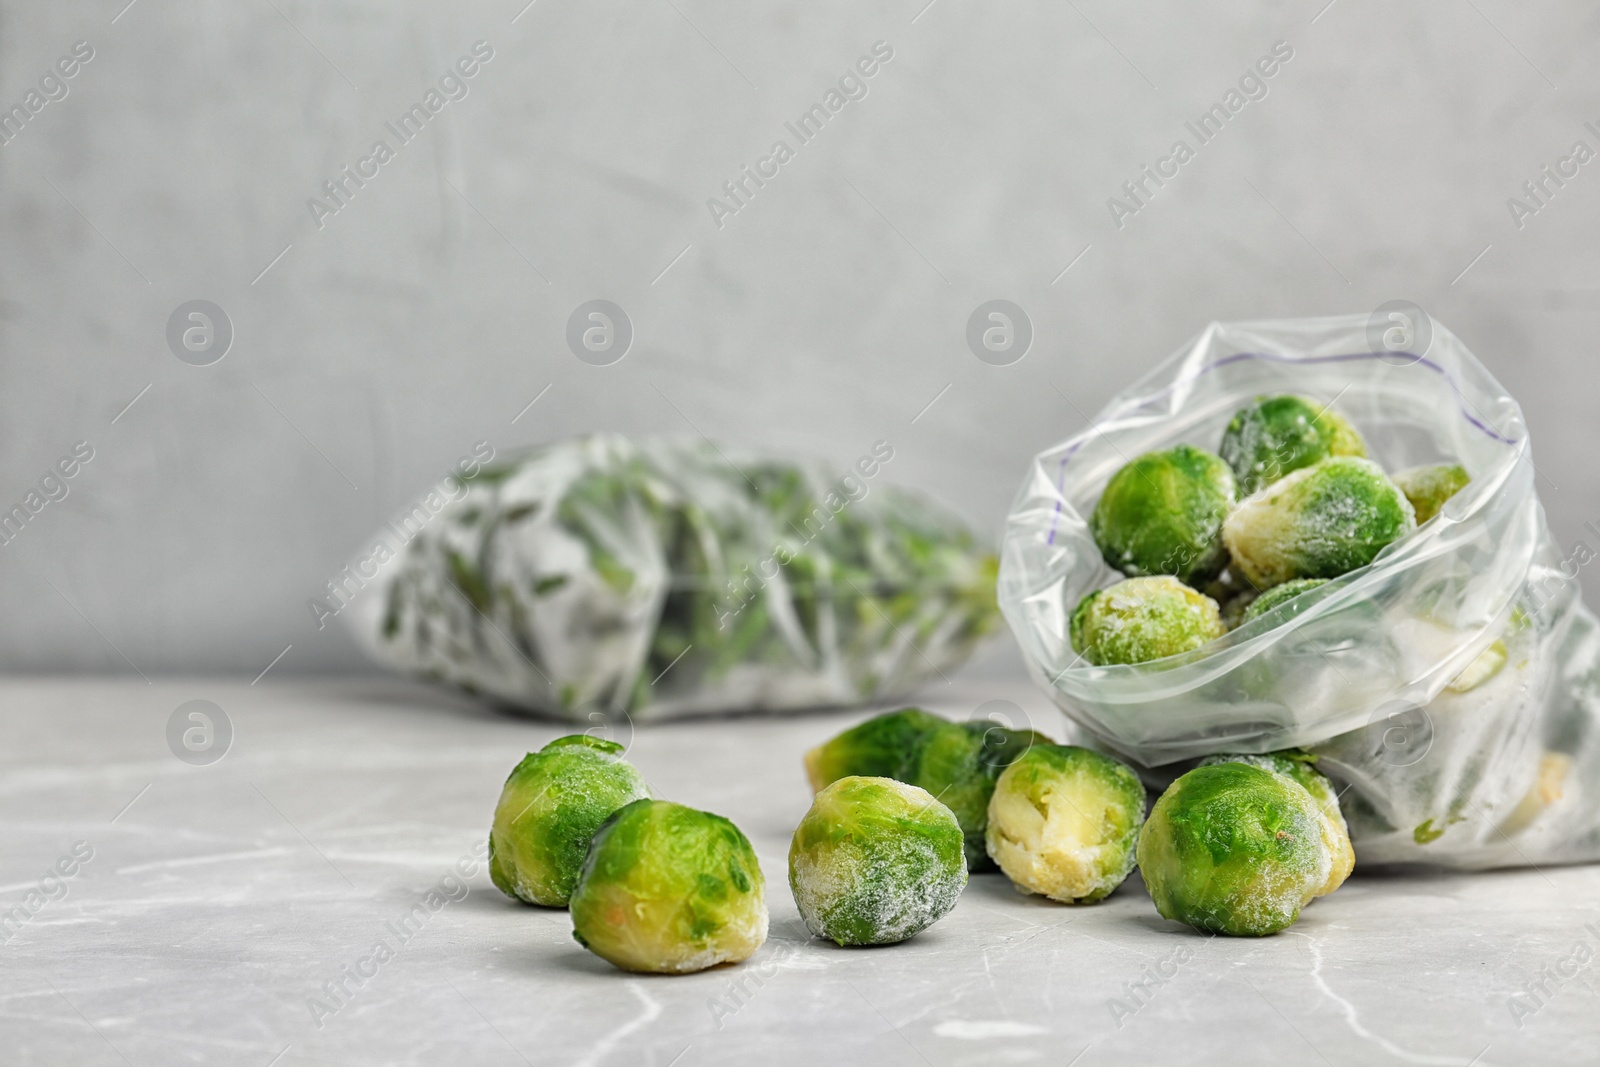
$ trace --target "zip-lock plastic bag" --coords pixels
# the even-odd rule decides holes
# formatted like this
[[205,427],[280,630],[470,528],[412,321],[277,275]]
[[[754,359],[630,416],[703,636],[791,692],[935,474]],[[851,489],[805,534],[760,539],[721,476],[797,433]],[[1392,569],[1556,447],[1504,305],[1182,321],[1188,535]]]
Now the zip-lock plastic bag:
[[914,493],[881,484],[881,470],[894,451],[883,441],[842,476],[823,467],[755,457],[700,442],[643,441],[604,434],[551,444],[462,476],[452,499],[384,563],[350,611],[360,641],[382,662],[513,706],[577,721],[609,722],[624,713],[636,719],[722,711],[776,710],[891,700],[959,664],[999,620],[994,601],[995,561],[959,522]]
[[[1600,859],[1600,627],[1578,597],[1576,574],[1596,554],[1585,542],[1562,554],[1547,529],[1527,433],[1519,407],[1459,340],[1436,322],[1423,352],[1390,351],[1365,316],[1212,325],[1160,367],[1112,401],[1081,433],[1036,457],[1010,514],[1002,548],[998,599],[1036,681],[1091,739],[1141,765],[1152,782],[1169,780],[1204,755],[1306,747],[1337,785],[1359,859],[1365,863],[1420,862],[1472,869]],[[1326,403],[1364,435],[1369,456],[1390,472],[1425,464],[1460,463],[1472,477],[1433,520],[1388,547],[1373,561],[1185,655],[1135,665],[1091,666],[1071,650],[1068,616],[1082,597],[1120,577],[1104,563],[1086,521],[1110,475],[1138,454],[1186,443],[1214,450],[1231,415],[1260,395],[1295,393]]]

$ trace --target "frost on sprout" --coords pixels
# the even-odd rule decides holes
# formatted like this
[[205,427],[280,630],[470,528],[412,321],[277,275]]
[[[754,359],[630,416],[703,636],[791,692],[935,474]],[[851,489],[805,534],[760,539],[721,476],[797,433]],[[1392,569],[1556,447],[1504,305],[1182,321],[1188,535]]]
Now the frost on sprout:
[[1314,895],[1321,896],[1330,893],[1342,885],[1353,869],[1355,857],[1348,829],[1333,782],[1314,767],[1315,758],[1298,749],[1262,755],[1238,754],[1211,756],[1201,761],[1201,766],[1227,762],[1242,763],[1275,773],[1288,779],[1306,791],[1317,809],[1323,844],[1330,858],[1327,878]]
[[1241,495],[1249,495],[1295,471],[1332,456],[1366,456],[1363,439],[1348,422],[1317,401],[1289,394],[1272,397],[1258,397],[1252,404],[1236,412],[1225,431],[1219,449],[1222,458],[1232,467]]
[[1319,810],[1310,793],[1290,777],[1267,768],[1230,761],[1199,767],[1180,777],[1156,802],[1138,842],[1138,858],[1146,885],[1161,914],[1207,931],[1246,936],[1273,934],[1295,922],[1304,904],[1335,886],[1335,854],[1328,847]]
[[1470,477],[1466,469],[1458,465],[1436,465],[1412,468],[1395,474],[1393,479],[1412,505],[1419,525],[1433,518],[1450,498],[1468,484]]
[[1071,616],[1072,647],[1089,662],[1098,665],[1139,663],[1188,652],[1226,633],[1216,602],[1168,576],[1130,578],[1083,598]]
[[1242,502],[1223,523],[1223,540],[1242,575],[1260,589],[1303,578],[1334,578],[1372,562],[1381,550],[1416,527],[1412,505],[1376,464],[1359,457],[1334,457],[1296,471]]
[[509,775],[495,810],[490,836],[490,875],[495,885],[509,895],[529,904],[566,907],[593,835],[610,815],[626,804],[651,794],[640,773],[621,756],[622,746],[581,734],[555,739],[538,752],[528,754]]
[[799,912],[812,934],[841,944],[886,944],[905,940],[932,924],[953,908],[968,879],[961,830],[952,812],[925,790],[886,778],[846,777],[823,789],[796,831],[790,854],[790,883]]
[[1233,472],[1217,455],[1183,443],[1168,450],[1143,454],[1119,469],[1108,482],[1090,518],[1091,531],[1106,563],[1132,576],[1168,574],[1197,586],[1220,574],[1227,561],[1220,539],[1221,523],[1236,499]]

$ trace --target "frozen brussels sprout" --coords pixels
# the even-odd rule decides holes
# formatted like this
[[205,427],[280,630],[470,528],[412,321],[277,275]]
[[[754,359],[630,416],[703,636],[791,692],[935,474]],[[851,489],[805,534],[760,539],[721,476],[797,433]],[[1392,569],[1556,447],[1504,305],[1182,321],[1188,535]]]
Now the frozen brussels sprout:
[[954,906],[968,878],[962,831],[954,813],[926,790],[885,777],[848,776],[822,789],[794,833],[789,856],[789,881],[797,907],[810,932],[843,945],[885,944],[906,940],[938,920]]
[[1009,729],[984,718],[957,723],[940,722],[921,739],[908,781],[938,797],[955,815],[964,833],[967,868],[974,872],[992,870],[994,866],[984,846],[989,803],[998,778],[1005,768],[1036,744],[1051,744],[1051,739],[1030,729]]
[[917,708],[906,708],[898,711],[877,716],[841,733],[829,741],[808,751],[804,758],[805,767],[813,792],[817,792],[833,781],[849,775],[895,778],[906,781],[921,738],[937,725],[949,725],[946,720]]
[[1504,666],[1508,657],[1508,649],[1503,640],[1496,639],[1446,686],[1447,691],[1455,693],[1464,693],[1481,686],[1495,676]]
[[1125,879],[1134,866],[1137,836],[1145,814],[1145,789],[1134,770],[1117,760],[1079,746],[1035,745],[1002,772],[989,805],[986,839],[989,854],[1018,889],[1065,903],[1093,903],[1106,897]]
[[503,892],[527,903],[558,907],[566,907],[594,833],[608,816],[624,805],[651,794],[639,772],[622,757],[623,746],[583,733],[555,739],[537,753],[530,753],[511,771],[495,809],[489,844],[489,869],[492,882]]
[[1458,465],[1438,465],[1412,468],[1395,474],[1392,479],[1404,494],[1414,509],[1416,521],[1419,525],[1434,517],[1448,499],[1468,484],[1470,478],[1466,470]]
[[989,800],[1000,772],[1033,744],[1050,743],[1051,739],[1030,729],[1010,729],[985,718],[957,723],[912,707],[872,718],[805,754],[806,770],[814,792],[845,775],[893,778],[929,791],[954,812],[965,834],[967,867],[975,873],[994,867],[985,850],[984,836]]
[[1366,449],[1361,437],[1346,421],[1318,402],[1291,394],[1257,398],[1252,404],[1236,412],[1225,431],[1218,451],[1234,472],[1240,495],[1248,496],[1288,474],[1333,456],[1365,457]]
[[1089,528],[1107,563],[1130,576],[1170,574],[1196,587],[1220,574],[1227,562],[1220,536],[1221,524],[1235,502],[1234,478],[1229,466],[1213,453],[1188,445],[1179,445],[1171,449],[1143,454],[1117,471],[1108,482],[1090,518]]
[[1223,524],[1223,538],[1242,575],[1261,589],[1308,577],[1330,579],[1369,564],[1383,548],[1416,528],[1412,504],[1374,462],[1354,457],[1334,457],[1296,471],[1242,502]]
[[1253,599],[1244,611],[1242,621],[1248,622],[1262,615],[1310,590],[1326,583],[1327,579],[1295,579],[1273,587]]
[[1275,772],[1288,778],[1306,790],[1317,807],[1322,827],[1322,838],[1331,858],[1328,879],[1315,895],[1324,895],[1338,888],[1353,870],[1355,858],[1348,830],[1333,783],[1315,767],[1317,756],[1296,749],[1261,755],[1225,755],[1208,757],[1200,762],[1202,766],[1228,762],[1242,763]]
[[640,799],[613,813],[596,833],[569,904],[577,942],[623,970],[660,973],[686,973],[748,958],[764,942],[769,928],[763,877],[751,843],[728,819],[667,801]]
[[1073,649],[1094,665],[1133,664],[1175,655],[1194,649],[1226,633],[1216,602],[1169,576],[1129,578],[1083,598],[1071,614],[1069,630]]
[[1302,907],[1329,886],[1334,860],[1326,845],[1320,813],[1308,790],[1281,773],[1237,761],[1197,767],[1177,779],[1156,802],[1138,840],[1137,858],[1145,884],[1161,915],[1209,932],[1258,937],[1274,933],[1296,922]]

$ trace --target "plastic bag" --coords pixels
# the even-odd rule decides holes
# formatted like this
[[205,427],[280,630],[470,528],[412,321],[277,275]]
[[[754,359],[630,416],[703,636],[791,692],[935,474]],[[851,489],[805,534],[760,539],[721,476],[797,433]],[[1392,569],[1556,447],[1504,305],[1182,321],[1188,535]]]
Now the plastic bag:
[[483,469],[382,567],[352,613],[359,638],[376,658],[396,667],[519,707],[578,721],[606,721],[624,711],[635,719],[729,710],[773,710],[889,700],[956,666],[999,620],[992,593],[996,563],[959,523],[917,495],[876,483],[893,450],[882,441],[843,478],[822,468],[738,455],[703,442],[633,441],[596,435],[550,445]]
[[[1369,340],[1367,316],[1212,325],[1151,374],[1112,401],[1083,432],[1036,457],[1010,514],[1002,548],[998,599],[1036,681],[1093,740],[1143,766],[1152,782],[1171,778],[1200,756],[1306,747],[1338,785],[1359,859],[1366,863],[1420,862],[1472,869],[1600,859],[1600,629],[1577,595],[1576,573],[1596,553],[1582,543],[1563,559],[1546,526],[1520,408],[1459,340],[1435,322],[1424,354],[1386,351]],[[1192,653],[1140,665],[1089,666],[1070,647],[1067,617],[1080,598],[1120,577],[1103,562],[1085,522],[1110,474],[1140,453],[1184,442],[1214,450],[1232,413],[1261,394],[1297,393],[1328,403],[1364,435],[1370,456],[1390,471],[1431,463],[1461,463],[1472,477],[1433,520],[1383,551],[1376,560],[1297,599],[1292,617],[1272,611]]]

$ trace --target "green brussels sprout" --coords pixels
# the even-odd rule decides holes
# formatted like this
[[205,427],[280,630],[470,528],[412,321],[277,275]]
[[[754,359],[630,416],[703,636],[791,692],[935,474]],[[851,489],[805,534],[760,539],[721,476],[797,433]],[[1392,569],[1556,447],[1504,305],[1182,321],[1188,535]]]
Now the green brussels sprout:
[[1326,583],[1327,579],[1296,579],[1274,586],[1253,599],[1243,613],[1242,622],[1249,622],[1262,615],[1310,590]]
[[1437,465],[1412,468],[1395,474],[1392,479],[1404,494],[1414,509],[1416,521],[1419,525],[1434,517],[1448,499],[1469,483],[1470,477],[1465,469],[1458,465]]
[[1090,518],[1089,528],[1107,564],[1131,576],[1168,574],[1197,587],[1220,573],[1228,562],[1220,537],[1221,524],[1235,502],[1234,478],[1229,466],[1214,454],[1187,444],[1141,455],[1118,470],[1108,482]]
[[1223,537],[1235,564],[1249,581],[1263,589],[1301,578],[1334,578],[1371,563],[1383,548],[1416,528],[1411,503],[1374,462],[1354,457],[1334,457],[1294,472],[1242,502],[1223,524]]
[[1201,646],[1226,633],[1216,602],[1169,576],[1129,578],[1084,597],[1071,614],[1069,631],[1073,649],[1094,665],[1134,664],[1180,654]]
[[1053,744],[1033,746],[1001,773],[989,805],[986,841],[989,854],[1018,889],[1067,904],[1093,903],[1107,896],[1122,883],[1134,866],[1136,840],[1145,815],[1146,792],[1137,774],[1123,762],[1085,748]]
[[954,813],[964,833],[967,868],[975,873],[994,869],[994,865],[986,850],[985,837],[989,804],[998,778],[1005,768],[1036,744],[1051,744],[1051,739],[1030,729],[1016,730],[1000,726],[989,720],[981,719],[957,723],[941,721],[921,738],[906,781],[930,792]]
[[1297,749],[1261,755],[1234,754],[1208,757],[1201,761],[1201,766],[1232,762],[1255,766],[1287,777],[1306,790],[1317,807],[1321,822],[1322,838],[1331,858],[1328,879],[1315,895],[1319,896],[1330,893],[1342,884],[1354,869],[1355,857],[1347,826],[1332,781],[1314,767],[1318,757]]
[[804,764],[813,792],[818,792],[835,780],[850,775],[893,778],[907,781],[918,744],[926,732],[948,721],[917,708],[907,708],[877,716],[847,730],[804,754]]
[[1297,921],[1301,908],[1328,886],[1334,860],[1324,842],[1322,819],[1308,790],[1281,773],[1233,761],[1194,768],[1177,779],[1157,800],[1138,839],[1137,858],[1147,888],[1161,915],[1207,932],[1258,937],[1277,932]]
[[1248,496],[1288,474],[1333,456],[1365,457],[1367,451],[1360,435],[1342,418],[1315,401],[1291,395],[1259,397],[1248,406],[1237,411],[1224,431],[1218,452],[1233,470],[1241,496]]
[[968,870],[976,873],[994,867],[985,850],[984,837],[989,799],[1000,772],[1031,745],[1052,740],[1030,729],[1012,730],[985,719],[956,723],[913,707],[871,718],[805,754],[806,771],[814,792],[845,776],[887,777],[928,790],[955,813],[965,835]]
[[557,907],[566,907],[592,837],[604,820],[623,805],[652,794],[639,772],[622,758],[622,745],[581,733],[555,739],[537,753],[529,753],[508,776],[495,810],[489,844],[489,869],[492,882],[503,892],[527,903]]
[[596,833],[569,904],[577,942],[623,970],[659,973],[686,973],[748,958],[764,942],[769,928],[763,876],[749,839],[728,819],[667,801],[638,799],[611,815]]
[[932,924],[953,908],[968,879],[961,827],[952,811],[923,789],[885,777],[847,776],[821,790],[794,833],[789,856],[789,881],[798,910],[811,933],[843,945],[887,944],[905,940]]

